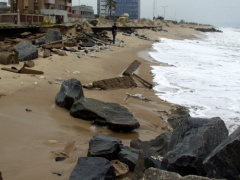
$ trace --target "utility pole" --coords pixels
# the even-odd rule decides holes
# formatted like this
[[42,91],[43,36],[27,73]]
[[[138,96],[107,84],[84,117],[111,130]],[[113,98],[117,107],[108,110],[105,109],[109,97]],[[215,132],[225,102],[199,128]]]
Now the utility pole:
[[164,21],[165,19],[165,9],[169,6],[162,6],[164,9]]

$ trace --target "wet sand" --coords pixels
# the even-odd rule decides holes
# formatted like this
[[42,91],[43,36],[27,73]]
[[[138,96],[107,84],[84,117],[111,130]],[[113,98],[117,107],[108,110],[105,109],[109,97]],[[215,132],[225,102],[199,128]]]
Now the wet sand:
[[[109,90],[105,91],[84,89],[84,95],[89,98],[93,98],[106,102],[111,102],[118,103],[127,107],[140,122],[140,128],[130,133],[119,133],[109,130],[105,127],[95,126],[91,122],[71,117],[69,111],[55,105],[55,97],[60,88],[60,84],[54,84],[57,78],[61,78],[65,80],[72,78],[76,78],[83,84],[87,84],[99,80],[121,76],[122,72],[136,59],[142,63],[140,67],[136,73],[148,81],[152,82],[151,66],[157,63],[147,58],[147,51],[151,49],[152,42],[122,35],[118,33],[117,38],[124,41],[126,44],[124,48],[112,46],[112,51],[103,50],[97,53],[93,53],[97,58],[82,55],[79,59],[76,54],[67,52],[68,56],[62,56],[54,55],[49,58],[44,59],[40,57],[34,61],[35,63],[34,69],[44,71],[44,75],[26,75],[13,73],[1,70],[1,87],[0,94],[5,95],[0,97],[0,138],[1,146],[0,150],[1,158],[0,170],[4,179],[11,180],[20,179],[68,179],[72,171],[76,164],[78,157],[87,156],[88,144],[93,135],[101,133],[120,138],[125,145],[129,146],[131,139],[150,140],[171,128],[161,117],[164,111],[168,111],[172,109],[171,104],[161,100],[156,96],[153,90],[149,90],[139,83],[137,88],[129,89]],[[169,29],[169,33],[163,35],[171,38],[192,38],[192,34],[197,33],[194,29],[177,27],[173,24],[172,27],[165,27]],[[63,150],[66,145],[71,142],[75,142],[74,147],[69,156],[65,161],[57,162],[55,160],[56,155]],[[140,30],[139,34],[145,33],[147,37],[151,36],[156,39],[162,36],[162,32],[154,32],[150,30]],[[152,100],[148,102],[133,98],[127,98],[126,93],[134,94],[139,93]],[[14,65],[0,65],[0,67],[10,67]],[[13,66],[20,68],[24,63]],[[74,71],[79,71],[79,74],[73,74]],[[62,174],[60,177],[53,172]],[[39,52],[40,56],[44,52]]]

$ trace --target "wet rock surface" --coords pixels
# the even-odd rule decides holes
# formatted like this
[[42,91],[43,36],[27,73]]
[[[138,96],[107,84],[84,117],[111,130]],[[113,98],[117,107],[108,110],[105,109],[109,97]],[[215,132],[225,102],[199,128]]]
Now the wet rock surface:
[[65,81],[64,81],[61,86],[60,90],[57,94],[55,99],[55,103],[60,106],[65,108],[69,110],[72,106],[75,100],[84,98],[84,96],[81,83],[78,80],[74,79],[70,79]]
[[77,164],[71,174],[69,180],[80,180],[78,179],[85,180],[89,180],[93,179],[100,180],[112,180],[116,179],[115,172],[114,168],[110,161],[104,158],[98,157],[79,157],[78,160]]
[[152,167],[155,168],[160,168],[161,164],[160,161],[156,160],[149,156],[141,152],[140,152],[137,163],[135,167],[134,172],[132,178],[132,180],[138,180],[142,178],[143,178],[145,170],[147,170],[147,169]]
[[131,140],[130,145],[130,147],[135,149],[143,151],[144,153],[149,155],[152,156],[164,156],[168,151],[168,146],[171,138],[171,134],[169,133],[164,133],[160,135],[156,137],[156,138],[149,141],[142,141],[138,139],[135,139]]
[[93,137],[89,143],[88,156],[93,157],[103,157],[109,160],[112,160],[117,159],[119,151],[120,151],[120,146],[122,145],[122,141],[120,139],[111,137],[103,134],[99,134],[94,136]]
[[163,159],[161,166],[162,169],[176,172],[183,176],[184,175],[192,174],[197,175],[205,176],[206,174],[205,169],[204,171],[203,161],[214,149],[216,147],[228,136],[228,131],[223,121],[219,118],[206,119],[196,118],[188,118],[185,122],[176,129],[174,131],[172,135],[170,144],[169,145],[169,150]]
[[118,160],[128,165],[129,169],[132,171],[134,171],[135,167],[136,164],[138,159],[139,154],[140,153],[136,151],[131,148],[130,148],[126,146],[122,146],[121,149],[121,150],[118,155]]
[[86,120],[95,121],[95,123],[108,125],[109,128],[115,131],[131,131],[139,127],[140,125],[139,123],[133,116],[126,107],[120,106],[119,104],[113,103],[107,103],[97,100],[89,98],[85,98],[79,100],[74,103],[70,111],[71,115],[77,118],[83,119]]
[[206,158],[203,163],[208,177],[215,178],[223,178],[235,180],[239,179],[240,169],[240,160],[239,162],[240,156],[239,150],[240,148],[240,127],[233,132],[233,133],[214,149],[214,151],[207,157]]

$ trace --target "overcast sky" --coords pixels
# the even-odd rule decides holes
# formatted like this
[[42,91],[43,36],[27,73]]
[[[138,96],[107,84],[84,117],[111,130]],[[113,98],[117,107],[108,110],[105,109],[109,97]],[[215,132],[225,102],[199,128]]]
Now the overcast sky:
[[[156,16],[164,16],[164,8],[165,10],[165,19],[176,20],[178,21],[183,20],[187,22],[194,22],[215,25],[215,26],[236,27],[240,28],[240,0],[146,0],[141,0],[141,8],[140,6],[141,14],[141,18],[148,18],[152,19],[153,15]],[[81,4],[93,6],[94,8],[94,13],[97,14],[97,0],[73,0],[73,5],[77,5]],[[155,1],[155,9],[154,6],[154,1]]]

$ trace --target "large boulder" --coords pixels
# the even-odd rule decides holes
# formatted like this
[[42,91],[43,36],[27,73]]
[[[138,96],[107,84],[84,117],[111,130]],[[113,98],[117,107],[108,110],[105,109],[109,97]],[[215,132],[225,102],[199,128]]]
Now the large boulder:
[[74,79],[70,79],[65,81],[64,81],[61,86],[60,90],[57,94],[55,100],[55,102],[56,104],[69,110],[72,106],[75,100],[79,99],[83,99],[84,98],[84,94],[83,92],[81,83],[78,80]]
[[25,61],[32,60],[36,58],[38,58],[38,51],[36,47],[30,42],[29,41],[25,41],[13,47],[13,51],[18,55],[19,61]]
[[114,180],[116,179],[115,170],[113,166],[110,161],[104,158],[98,157],[79,157],[78,160],[77,164],[71,174],[69,180],[80,180],[78,179],[85,180],[94,180],[92,179],[101,180]]
[[58,41],[62,40],[62,34],[58,31],[52,29],[48,30],[48,31],[45,37],[45,43],[49,43],[54,41]]
[[212,150],[222,142],[228,135],[228,131],[223,121],[219,118],[206,119],[196,118],[188,118],[184,123],[175,129],[172,135],[170,144],[169,145],[169,151],[162,160],[161,169],[176,172],[183,176],[191,174],[194,175],[198,175],[205,176],[206,174],[203,164],[203,160],[210,154]]
[[89,143],[88,156],[93,157],[103,157],[109,160],[113,160],[117,159],[119,151],[120,151],[120,147],[122,144],[121,140],[117,138],[114,138],[103,134],[99,134],[94,136],[93,136]]
[[109,128],[116,131],[131,131],[139,127],[140,125],[139,123],[133,116],[126,107],[120,106],[119,104],[113,103],[107,103],[97,100],[89,98],[86,98],[75,101],[70,111],[70,114],[75,117],[78,118],[86,120],[95,121],[96,123],[108,125]]
[[239,162],[240,156],[240,152],[239,154],[240,146],[240,127],[237,129],[227,138],[212,151],[206,158],[203,163],[208,177],[220,178],[224,178],[234,180],[239,180],[240,178],[240,160]]
[[157,160],[156,160],[149,156],[145,154],[140,151],[137,163],[135,167],[134,172],[132,176],[132,180],[138,180],[143,178],[145,170],[147,170],[147,169],[152,167],[155,168],[160,168],[161,164],[161,162]]
[[154,168],[150,168],[146,170],[144,174],[144,178],[142,179],[147,180],[210,180],[209,178],[200,176],[191,175],[185,176],[183,177],[178,174],[174,172],[166,171],[159,169]]
[[122,146],[121,149],[121,150],[118,155],[118,160],[128,165],[129,169],[129,170],[134,171],[135,167],[136,164],[138,159],[139,153],[136,151],[126,146]]
[[171,134],[169,133],[164,133],[160,135],[156,137],[156,138],[149,141],[142,141],[139,139],[135,139],[131,140],[130,145],[130,147],[135,149],[143,151],[146,154],[152,156],[164,156],[168,151],[168,146],[171,138]]

